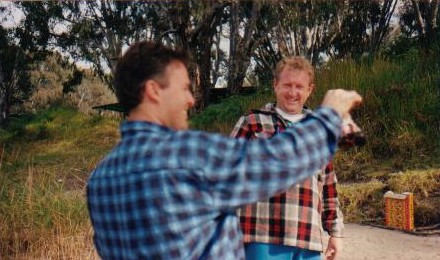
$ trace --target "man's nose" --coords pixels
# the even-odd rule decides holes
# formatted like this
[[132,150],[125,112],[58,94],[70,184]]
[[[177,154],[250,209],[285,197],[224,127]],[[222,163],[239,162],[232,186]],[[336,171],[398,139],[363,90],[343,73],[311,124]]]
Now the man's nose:
[[189,107],[193,107],[195,103],[195,101],[194,96],[190,93],[189,92],[188,105]]
[[293,88],[289,88],[287,92],[288,94],[292,96],[298,93],[299,92],[297,88],[295,87],[291,87]]

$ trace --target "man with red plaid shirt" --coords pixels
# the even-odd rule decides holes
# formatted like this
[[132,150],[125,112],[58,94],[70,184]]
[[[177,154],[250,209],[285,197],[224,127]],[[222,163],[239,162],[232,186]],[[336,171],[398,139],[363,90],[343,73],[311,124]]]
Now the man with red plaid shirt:
[[[292,186],[287,192],[279,194],[267,200],[244,206],[238,210],[241,228],[243,232],[247,259],[321,259],[321,253],[323,249],[323,228],[331,236],[324,256],[328,259],[335,259],[342,246],[343,217],[339,207],[336,186],[336,176],[332,164],[330,163],[314,176],[299,184]],[[314,88],[314,70],[310,63],[302,57],[289,57],[280,61],[276,67],[273,84],[277,103],[267,103],[261,110],[254,110],[247,115],[240,118],[232,131],[231,136],[249,139],[264,138],[270,138],[274,135],[285,130],[287,126],[301,120],[310,110],[304,108],[304,105]]]

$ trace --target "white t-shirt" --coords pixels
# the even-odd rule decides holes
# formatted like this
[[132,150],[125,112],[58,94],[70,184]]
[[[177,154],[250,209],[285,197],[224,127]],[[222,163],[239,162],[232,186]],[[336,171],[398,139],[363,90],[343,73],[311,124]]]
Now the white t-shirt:
[[281,115],[282,117],[286,119],[292,123],[294,123],[301,120],[306,115],[302,114],[291,114],[287,113],[280,109],[281,108],[276,107],[275,110],[276,108],[277,113]]

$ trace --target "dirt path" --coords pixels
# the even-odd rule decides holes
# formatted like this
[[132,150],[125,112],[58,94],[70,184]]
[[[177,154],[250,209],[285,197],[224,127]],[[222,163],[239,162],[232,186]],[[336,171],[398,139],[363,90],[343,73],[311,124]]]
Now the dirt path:
[[431,259],[440,259],[440,236],[417,236],[398,231],[379,228],[366,225],[346,224],[344,247],[340,256],[339,260],[354,260],[385,259],[408,260]]

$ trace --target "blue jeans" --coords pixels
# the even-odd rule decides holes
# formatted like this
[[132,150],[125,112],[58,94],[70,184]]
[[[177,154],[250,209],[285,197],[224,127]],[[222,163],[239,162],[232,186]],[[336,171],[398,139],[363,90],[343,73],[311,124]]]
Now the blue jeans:
[[245,245],[245,250],[246,260],[269,260],[267,259],[276,260],[321,260],[321,252],[309,250],[291,246],[278,245],[274,244],[258,243],[250,243]]

